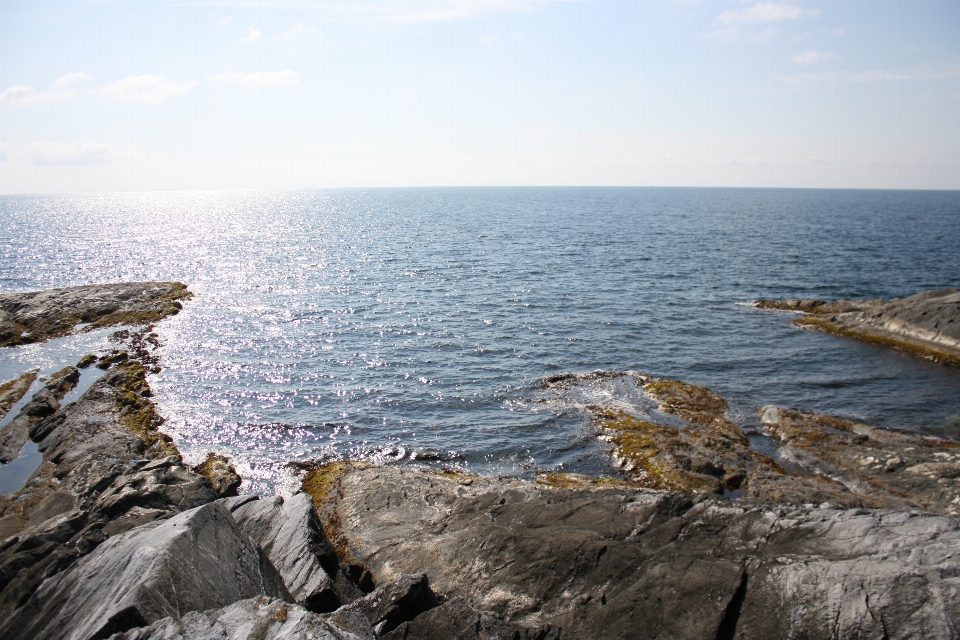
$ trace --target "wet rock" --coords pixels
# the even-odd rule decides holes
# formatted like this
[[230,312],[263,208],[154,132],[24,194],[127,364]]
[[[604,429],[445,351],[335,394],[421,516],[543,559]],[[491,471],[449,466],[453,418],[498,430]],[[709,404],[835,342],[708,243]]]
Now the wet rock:
[[412,620],[425,611],[437,606],[438,602],[429,585],[429,580],[425,574],[404,574],[398,576],[390,582],[378,588],[371,593],[339,609],[336,613],[361,613],[367,618],[379,637],[391,631],[404,622]]
[[455,598],[444,604],[421,614],[411,621],[402,624],[392,631],[382,636],[383,640],[559,640],[561,630],[550,626],[529,628],[507,622],[473,608],[462,598]]
[[242,480],[231,463],[229,457],[210,452],[204,462],[194,467],[193,471],[207,478],[211,483],[218,496],[223,497],[236,496]]
[[53,414],[59,409],[59,401],[79,382],[79,371],[73,367],[67,367],[52,375],[45,385],[35,393],[29,402],[24,405],[19,414],[6,424],[0,432],[0,462],[6,463],[17,458],[24,444],[28,441],[30,429],[40,420]]
[[243,638],[255,638],[262,640],[312,638],[316,640],[376,640],[368,624],[365,634],[352,633],[298,606],[280,600],[260,597],[240,601],[223,608],[209,611],[188,613],[180,618],[167,617],[157,621],[148,627],[134,629],[110,636],[110,640],[228,640]]
[[0,295],[0,346],[27,344],[70,334],[76,325],[87,322],[93,328],[124,324],[150,324],[182,310],[181,300],[189,299],[192,295],[181,282],[137,282],[89,285],[24,293],[12,293]]
[[277,497],[260,500],[240,501],[235,499],[230,509],[242,530],[262,548],[278,571],[296,603],[313,612],[329,612],[340,606],[342,602],[333,578],[339,570],[339,561],[319,522],[311,498],[306,494],[298,494],[290,498]]
[[106,541],[68,570],[44,582],[22,607],[0,625],[0,635],[6,638],[103,638],[115,633],[150,624],[165,617],[179,617],[188,612],[220,608],[243,599],[265,595],[289,601],[290,596],[273,566],[241,531],[228,511],[221,504],[213,503],[185,512],[161,523],[148,524]]
[[954,583],[960,555],[960,519],[918,512],[756,504],[692,493],[619,488],[557,489],[526,481],[482,478],[467,486],[429,471],[398,468],[369,468],[344,472],[329,495],[353,554],[382,581],[414,571],[426,572],[436,590],[516,624],[530,626],[550,624],[563,629],[563,637],[619,638],[810,637],[906,637],[921,630],[924,637],[956,637],[960,615],[960,597]]
[[6,382],[0,385],[0,420],[6,417],[11,408],[27,393],[37,376],[37,371],[35,370],[23,374],[15,379]]
[[826,301],[801,299],[775,300],[763,300],[756,303],[759,308],[797,311],[807,314],[793,322],[801,326],[897,349],[947,365],[960,366],[960,292],[954,288],[924,291],[906,298]]

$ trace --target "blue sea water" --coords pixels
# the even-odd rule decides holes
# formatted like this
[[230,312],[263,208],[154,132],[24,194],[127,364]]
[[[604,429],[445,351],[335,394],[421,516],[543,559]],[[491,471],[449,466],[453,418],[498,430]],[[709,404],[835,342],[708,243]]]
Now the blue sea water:
[[[609,456],[574,403],[539,402],[543,376],[563,371],[630,370],[702,384],[728,398],[735,421],[755,426],[759,406],[772,403],[827,412],[892,428],[960,429],[960,371],[875,346],[795,328],[790,313],[757,310],[746,303],[759,298],[896,297],[935,287],[960,286],[960,192],[641,188],[465,188],[119,194],[0,198],[0,292],[125,280],[181,280],[196,294],[181,314],[158,325],[163,371],[150,379],[168,430],[189,459],[196,461],[212,448],[234,457],[249,492],[290,491],[293,481],[287,462],[359,457],[385,462],[464,466],[473,472],[529,475],[541,469],[610,473]],[[107,343],[103,332],[0,352],[0,379],[36,366],[59,367]]]

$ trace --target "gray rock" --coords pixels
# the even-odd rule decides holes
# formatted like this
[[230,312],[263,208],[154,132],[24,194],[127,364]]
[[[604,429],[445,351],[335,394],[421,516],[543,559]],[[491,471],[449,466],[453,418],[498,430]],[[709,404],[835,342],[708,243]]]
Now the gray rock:
[[99,638],[149,624],[166,617],[178,618],[189,612],[220,608],[243,599],[265,595],[287,600],[291,599],[274,567],[241,531],[228,511],[214,502],[183,513],[164,522],[144,525],[107,541],[67,571],[44,582],[28,601],[0,626],[0,635],[6,638],[69,639],[74,640]]
[[181,302],[192,295],[181,282],[135,282],[130,283],[98,284],[22,293],[11,293],[0,295],[0,347],[37,342],[71,333],[77,324],[88,323],[95,327],[123,324],[148,324],[177,313],[183,308]]
[[438,605],[438,601],[430,588],[427,576],[423,574],[405,574],[397,577],[392,581],[378,588],[371,593],[339,609],[337,614],[360,613],[367,618],[376,633],[381,636],[393,630],[402,623],[412,620],[422,613]]
[[157,621],[148,627],[137,628],[110,636],[110,640],[246,640],[251,637],[260,640],[297,640],[311,638],[315,640],[376,640],[372,630],[366,627],[367,633],[356,634],[339,627],[327,620],[300,607],[275,599],[260,597],[240,601],[222,609],[188,613],[178,619],[169,617]]
[[382,581],[413,571],[425,571],[438,592],[463,597],[473,606],[526,626],[550,624],[563,629],[563,638],[710,638],[839,637],[946,638],[960,635],[960,519],[917,512],[761,505],[690,493],[613,488],[576,490],[551,488],[525,481],[475,477],[470,485],[420,469],[371,468],[347,472],[334,491],[334,508],[352,553]]
[[330,612],[340,606],[341,600],[333,579],[339,569],[337,555],[324,533],[310,498],[307,494],[298,494],[288,499],[278,497],[262,500],[247,500],[231,499],[228,507],[244,532],[263,549],[282,576],[285,584],[297,603],[313,612]]
[[11,408],[27,393],[37,376],[37,370],[32,370],[0,385],[0,420],[6,417]]
[[529,628],[507,622],[473,608],[462,598],[456,598],[436,608],[423,613],[410,622],[405,622],[392,631],[381,637],[384,640],[554,640],[560,638],[560,630],[549,626]]
[[74,367],[67,367],[52,375],[49,381],[25,404],[17,415],[0,430],[0,462],[6,463],[17,458],[24,444],[28,441],[31,428],[42,419],[55,413],[59,408],[59,402],[76,384],[80,378],[79,370]]

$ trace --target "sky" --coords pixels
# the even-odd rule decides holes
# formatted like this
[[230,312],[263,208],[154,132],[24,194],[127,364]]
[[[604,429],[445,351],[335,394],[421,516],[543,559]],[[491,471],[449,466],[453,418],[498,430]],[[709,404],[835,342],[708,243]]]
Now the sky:
[[161,190],[490,185],[599,185],[960,189],[960,3],[956,0],[346,0],[319,1],[0,0],[0,194]]

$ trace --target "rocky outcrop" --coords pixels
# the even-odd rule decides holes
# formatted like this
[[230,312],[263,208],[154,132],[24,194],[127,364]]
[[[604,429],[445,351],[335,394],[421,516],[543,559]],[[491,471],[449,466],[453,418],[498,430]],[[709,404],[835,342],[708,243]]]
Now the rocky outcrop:
[[32,343],[70,334],[79,323],[94,328],[118,325],[147,325],[179,312],[182,308],[181,302],[192,296],[184,284],[176,282],[137,282],[88,285],[35,292],[0,294],[0,347]]
[[426,572],[436,590],[525,626],[549,624],[562,628],[563,638],[582,638],[957,637],[960,606],[956,567],[960,561],[960,520],[917,512],[758,504],[682,492],[616,488],[559,489],[519,480],[476,478],[470,483],[419,469],[367,468],[345,471],[328,496],[348,536],[351,553],[383,580],[416,571]]
[[351,627],[356,633],[352,633],[301,607],[276,599],[258,597],[237,602],[224,608],[200,612],[189,612],[179,617],[168,617],[157,621],[148,627],[138,628],[110,636],[110,640],[237,640],[241,638],[255,638],[259,640],[297,640],[311,638],[315,640],[375,640],[375,636],[367,623],[366,629]]
[[22,407],[19,413],[0,430],[0,462],[6,463],[17,458],[24,444],[28,441],[30,428],[39,421],[55,413],[59,406],[59,402],[78,382],[80,375],[75,367],[67,367],[49,376],[49,381],[39,390],[34,395],[28,403]]
[[[595,372],[554,376],[544,382],[547,391],[561,397],[575,385],[601,385],[617,379],[621,384],[637,386],[635,394],[647,404],[631,413],[619,408],[593,405],[588,407],[601,438],[611,443],[614,460],[634,485],[654,489],[694,491],[749,499],[774,504],[833,504],[837,506],[877,508],[913,508],[960,516],[960,466],[960,442],[921,433],[885,430],[834,416],[769,407],[762,411],[763,432],[748,433],[728,418],[726,400],[707,389],[681,381],[656,379],[632,373]],[[614,486],[626,484],[619,479],[583,481],[569,474],[550,474],[540,477],[541,484],[553,486]],[[760,452],[750,438],[769,436],[777,450]]]
[[389,633],[382,636],[385,640],[559,640],[561,630],[550,626],[529,628],[507,622],[470,606],[465,599],[457,597],[442,605],[426,612],[409,622],[405,622]]
[[243,599],[264,595],[290,600],[290,596],[273,566],[241,531],[227,510],[219,503],[211,503],[191,510],[165,521],[142,526],[108,540],[69,571],[43,583],[30,599],[0,627],[0,634],[11,639],[105,638],[113,633],[149,624],[168,616],[178,616],[185,612],[220,608]]
[[37,377],[37,371],[35,370],[23,374],[15,379],[6,382],[0,385],[0,420],[4,419],[12,408],[28,391]]
[[756,303],[759,308],[797,311],[806,314],[793,322],[799,326],[853,338],[870,343],[893,348],[951,366],[960,366],[960,292],[954,288],[925,291],[905,298],[825,301],[805,299],[763,300]]

